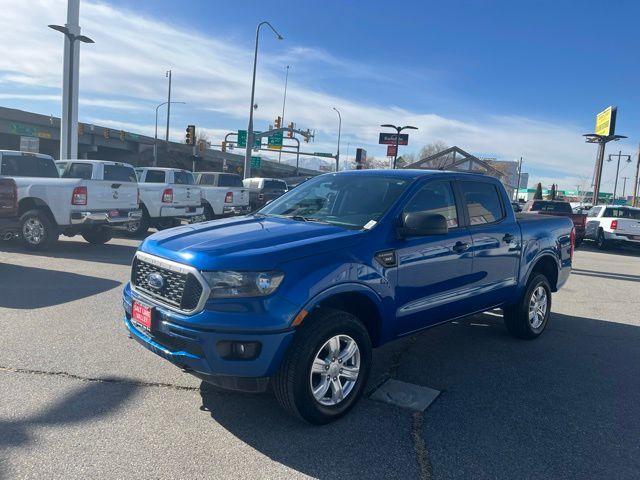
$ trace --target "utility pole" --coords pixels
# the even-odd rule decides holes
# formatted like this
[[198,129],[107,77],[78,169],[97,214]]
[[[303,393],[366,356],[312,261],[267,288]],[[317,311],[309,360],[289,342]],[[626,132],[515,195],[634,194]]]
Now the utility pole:
[[336,111],[339,117],[338,141],[336,159],[336,174],[339,170],[340,152],[341,129],[341,114],[339,110],[333,106],[333,110]]
[[518,169],[518,178],[517,182],[516,189],[515,201],[518,201],[518,197],[519,193],[521,178],[522,161],[522,157],[520,157]]
[[622,198],[625,199],[625,203],[626,201],[625,197],[626,183],[627,179],[631,177],[622,177],[623,181],[623,185]]
[[616,173],[612,203],[615,204],[616,197],[619,172],[620,165],[620,161],[623,156],[627,157],[626,161],[629,163],[631,162],[631,155],[622,155],[620,150],[617,155],[609,155],[608,162],[612,161],[612,157],[617,157],[617,166]]
[[[283,103],[281,121],[281,125],[284,126],[285,124],[285,112],[286,100],[287,92],[288,80],[288,76],[290,67],[288,64],[286,67],[286,73],[284,90]],[[280,149],[278,157],[278,163],[282,162],[281,161],[282,149]]]
[[638,156],[636,170],[634,186],[634,189],[632,205],[634,207],[638,206],[638,188],[640,180],[640,145],[639,143]]
[[173,71],[169,70],[166,73],[166,78],[167,76],[169,80],[168,87],[167,112],[166,137],[166,141],[168,144],[169,140],[170,120],[171,95],[172,72]]

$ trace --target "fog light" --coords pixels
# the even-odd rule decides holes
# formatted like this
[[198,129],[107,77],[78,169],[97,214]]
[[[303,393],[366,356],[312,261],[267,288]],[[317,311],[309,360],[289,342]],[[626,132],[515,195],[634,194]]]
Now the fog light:
[[261,343],[256,342],[221,341],[217,343],[217,352],[223,359],[230,360],[253,360],[259,356],[261,349]]

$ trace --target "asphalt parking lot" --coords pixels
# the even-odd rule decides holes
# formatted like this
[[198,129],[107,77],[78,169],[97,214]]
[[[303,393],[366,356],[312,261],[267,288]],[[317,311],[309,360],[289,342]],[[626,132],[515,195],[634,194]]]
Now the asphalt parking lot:
[[377,350],[369,394],[388,377],[441,390],[439,398],[423,413],[415,413],[365,398],[348,417],[325,427],[311,427],[287,417],[270,394],[250,395],[218,392],[130,341],[122,324],[121,294],[138,241],[118,238],[102,246],[90,246],[79,237],[64,240],[46,254],[27,253],[15,244],[0,244],[0,478],[419,478],[423,479],[538,478],[640,479],[640,251],[600,252],[587,245],[576,253],[574,273],[565,287],[554,298],[552,320],[545,334],[534,342],[518,341],[508,336],[497,311],[436,328]]

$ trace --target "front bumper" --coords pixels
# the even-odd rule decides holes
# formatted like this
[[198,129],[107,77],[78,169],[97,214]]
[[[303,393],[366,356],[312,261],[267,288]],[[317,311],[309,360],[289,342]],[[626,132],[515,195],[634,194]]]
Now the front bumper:
[[[150,332],[133,323],[131,319],[132,301],[137,300],[145,304],[150,304],[147,299],[140,297],[127,286],[124,291],[123,304],[125,312],[124,323],[132,338],[148,349],[188,372],[204,380],[224,388],[246,391],[262,391],[267,387],[268,378],[276,372],[293,337],[294,330],[264,333],[254,333],[206,330],[192,326],[187,327],[172,320],[175,314],[161,306],[154,305],[154,316]],[[221,357],[218,351],[218,342],[259,342],[261,346],[260,352],[256,358],[251,360],[229,360]],[[207,313],[215,316],[214,312]]]
[[[139,220],[142,216],[142,211],[138,209],[132,210],[115,209],[113,210],[85,211],[73,212],[71,214],[70,223],[73,225],[89,225],[112,224],[123,224],[132,221]],[[117,216],[113,214],[117,212]]]
[[160,209],[160,217],[167,217],[188,218],[196,216],[202,215],[204,211],[204,207],[200,206],[180,207],[162,206]]
[[250,205],[246,205],[242,206],[223,206],[223,215],[228,216],[236,216],[249,214],[251,211]]

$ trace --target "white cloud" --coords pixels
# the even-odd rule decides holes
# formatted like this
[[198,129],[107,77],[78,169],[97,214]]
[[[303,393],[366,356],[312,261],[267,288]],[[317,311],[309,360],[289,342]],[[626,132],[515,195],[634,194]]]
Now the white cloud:
[[[252,49],[244,49],[222,37],[206,36],[105,4],[83,1],[81,7],[81,22],[83,33],[93,38],[96,44],[81,46],[81,119],[85,107],[109,109],[113,112],[99,116],[103,125],[135,129],[140,133],[153,135],[153,125],[141,124],[140,119],[127,113],[145,111],[146,121],[153,121],[153,106],[164,100],[166,93],[165,69],[174,71],[173,99],[187,102],[185,109],[198,111],[207,121],[202,123],[215,137],[244,125],[247,119],[251,76]],[[335,151],[338,120],[332,107],[339,107],[343,120],[343,157],[350,142],[352,155],[357,145],[378,156],[384,151],[376,144],[381,123],[389,122],[416,125],[420,130],[411,133],[411,144],[402,151],[416,151],[423,144],[439,140],[477,154],[487,154],[509,160],[524,156],[526,171],[555,176],[562,186],[569,188],[578,176],[591,175],[596,147],[584,143],[581,126],[531,119],[524,116],[494,115],[476,118],[449,118],[443,113],[413,111],[406,107],[361,102],[312,88],[293,77],[289,82],[286,119],[295,119],[299,127],[316,129],[316,143],[310,147],[317,151]],[[2,93],[0,99],[60,103],[57,99],[61,81],[62,35],[46,28],[47,24],[64,23],[66,8],[65,0],[34,0],[27,2],[0,0],[0,42],[11,47],[3,49],[3,61],[0,67],[0,85],[5,89],[15,89],[18,94]],[[386,78],[373,67],[337,57],[330,52],[299,45],[286,45],[286,41],[268,50],[280,48],[282,53],[270,55],[263,51],[258,68],[256,128],[262,128],[281,112],[284,64],[311,67],[319,63],[329,72],[353,75],[361,74],[363,82],[370,80],[382,81]],[[172,128],[172,137],[180,141],[181,128]],[[216,144],[222,138],[212,138]]]

